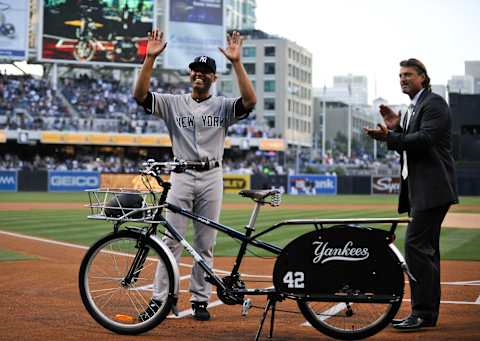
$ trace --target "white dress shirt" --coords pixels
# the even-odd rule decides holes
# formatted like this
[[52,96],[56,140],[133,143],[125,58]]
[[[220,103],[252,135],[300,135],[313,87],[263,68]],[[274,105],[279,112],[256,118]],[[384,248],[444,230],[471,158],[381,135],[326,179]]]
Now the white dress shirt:
[[[406,122],[404,122],[404,120],[399,121],[401,126],[405,132],[408,128],[411,118],[413,117],[415,113],[414,109],[417,103],[420,96],[424,90],[423,87],[421,90],[417,92],[417,93],[411,101],[406,114]],[[407,154],[405,150],[403,152],[403,165],[401,173],[403,180],[407,179],[408,175]]]

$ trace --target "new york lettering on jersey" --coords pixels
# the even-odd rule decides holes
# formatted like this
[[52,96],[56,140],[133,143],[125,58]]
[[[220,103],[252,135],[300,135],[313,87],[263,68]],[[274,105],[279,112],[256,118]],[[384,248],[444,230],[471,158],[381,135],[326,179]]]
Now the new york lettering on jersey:
[[[201,115],[201,119],[202,127],[224,127],[225,119],[222,117],[211,114],[207,114],[205,115]],[[183,115],[175,118],[176,123],[179,128],[190,128],[195,127],[195,121],[193,115],[183,116]]]
[[187,116],[179,116],[175,118],[176,123],[179,128],[191,128],[195,126],[194,118],[193,115],[189,115]]

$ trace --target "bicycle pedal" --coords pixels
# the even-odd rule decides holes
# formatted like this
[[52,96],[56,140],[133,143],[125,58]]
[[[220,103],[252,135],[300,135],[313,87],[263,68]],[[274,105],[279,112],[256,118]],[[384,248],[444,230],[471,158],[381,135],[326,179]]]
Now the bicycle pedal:
[[251,304],[251,299],[245,299],[242,304],[242,316],[247,316],[248,314],[248,312],[251,307],[252,303]]

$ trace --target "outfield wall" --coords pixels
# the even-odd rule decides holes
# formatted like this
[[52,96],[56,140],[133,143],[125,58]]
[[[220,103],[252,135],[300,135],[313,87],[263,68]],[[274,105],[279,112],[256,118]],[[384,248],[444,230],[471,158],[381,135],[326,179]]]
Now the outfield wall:
[[[399,177],[383,176],[338,176],[307,174],[292,175],[288,176],[257,174],[252,175],[232,174],[224,174],[224,189],[226,193],[235,193],[243,189],[269,189],[274,187],[294,195],[325,195],[348,194],[398,194],[400,183]],[[144,188],[140,176],[135,174],[110,174],[88,171],[22,171],[0,171],[0,192],[32,191],[49,192],[72,192],[98,188]],[[459,195],[480,196],[480,174],[458,172],[458,181]]]

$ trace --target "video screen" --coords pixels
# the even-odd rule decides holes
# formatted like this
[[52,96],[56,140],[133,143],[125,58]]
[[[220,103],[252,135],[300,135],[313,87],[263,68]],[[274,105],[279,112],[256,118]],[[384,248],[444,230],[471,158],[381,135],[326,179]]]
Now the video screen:
[[154,0],[45,0],[43,7],[43,18],[40,54],[40,59],[45,60],[79,63],[103,63],[136,64],[142,63],[146,53],[147,33],[152,30],[154,22]]
[[223,21],[223,0],[171,0],[170,5],[170,21],[181,22],[197,23],[215,25],[222,25]]

